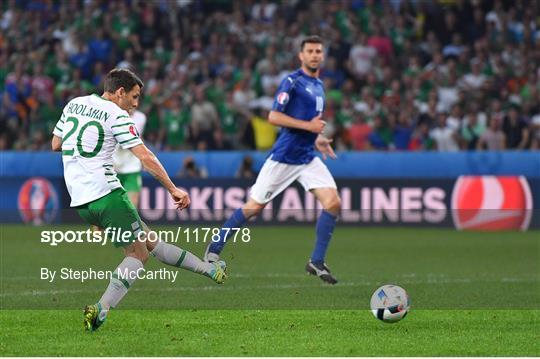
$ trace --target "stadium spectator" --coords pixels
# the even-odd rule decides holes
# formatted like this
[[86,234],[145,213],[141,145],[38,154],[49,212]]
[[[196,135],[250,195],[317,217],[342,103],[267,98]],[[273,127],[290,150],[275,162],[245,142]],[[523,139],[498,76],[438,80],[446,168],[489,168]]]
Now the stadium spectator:
[[370,136],[372,129],[365,121],[364,117],[360,115],[356,115],[354,121],[346,130],[346,136],[343,140],[350,144],[350,146],[353,150],[357,150],[361,151],[369,149],[369,142]]
[[390,128],[386,125],[381,117],[377,115],[373,120],[373,128],[371,132],[368,137],[370,147],[374,149],[381,150],[388,150],[392,139],[392,133]]
[[412,126],[411,115],[405,111],[401,112],[397,118],[397,121],[393,129],[393,147],[397,150],[403,151],[408,149],[413,133],[414,127]]
[[213,140],[210,144],[209,150],[218,151],[231,150],[233,146],[232,145],[228,140],[226,140],[222,129],[221,128],[217,128],[214,133],[213,136]]
[[253,112],[249,114],[250,120],[250,124],[253,131],[255,146],[256,150],[269,150],[272,146],[277,138],[277,134],[276,127],[272,125],[266,120],[270,109],[266,109],[258,107],[260,108],[255,108]]
[[372,64],[373,60],[377,54],[377,50],[373,47],[367,44],[367,37],[364,33],[360,33],[358,39],[358,43],[351,48],[349,57],[350,61],[350,70],[358,79],[362,79],[370,72],[372,68]]
[[463,142],[462,149],[473,150],[477,148],[477,144],[479,139],[485,131],[485,126],[478,121],[478,115],[475,111],[471,111],[468,115],[466,121],[465,120],[461,129],[461,138]]
[[164,111],[163,120],[163,133],[161,136],[166,138],[166,145],[165,149],[170,150],[186,149],[187,147],[189,117],[190,115],[189,110],[182,106],[180,100],[177,96],[173,96],[170,102],[171,102],[170,108]]
[[475,58],[475,59],[471,60],[471,72],[464,75],[461,80],[461,86],[463,90],[473,95],[476,91],[483,90],[486,84],[487,80],[486,76],[481,73],[481,65],[480,60]]
[[[438,106],[438,110],[442,111],[449,112],[454,104],[458,103],[459,99],[459,89],[456,82],[456,78],[455,74],[450,74],[447,80],[441,83],[438,89],[438,97],[439,101]],[[451,61],[450,64],[455,64],[455,62]]]
[[447,126],[453,130],[457,132],[458,132],[462,125],[461,109],[459,105],[458,104],[454,105],[453,104],[450,114],[447,118]]
[[419,151],[434,150],[435,146],[434,142],[429,133],[430,129],[427,123],[424,122],[418,125],[415,129],[411,137],[409,144],[409,150]]
[[439,112],[437,116],[437,127],[430,131],[430,137],[434,140],[436,147],[437,151],[459,151],[458,139],[457,134],[455,129],[448,125],[447,118],[447,114],[443,112]]
[[502,129],[505,135],[506,143],[506,148],[511,149],[525,149],[529,141],[529,129],[526,122],[519,115],[518,110],[513,106],[509,111],[507,116],[503,119]]
[[373,32],[372,36],[369,37],[367,41],[367,45],[376,49],[379,56],[383,58],[386,64],[390,63],[394,54],[394,51],[391,39],[386,33],[381,24],[377,24]]
[[112,54],[112,43],[105,31],[102,27],[97,27],[95,35],[88,43],[88,49],[93,63],[98,62],[102,62],[106,64],[110,63],[110,58]]
[[194,102],[191,108],[191,135],[196,148],[200,150],[205,150],[209,148],[215,131],[219,128],[219,122],[217,110],[213,104],[207,100],[204,90],[201,86],[195,87]]
[[504,133],[500,128],[499,120],[495,117],[491,117],[488,128],[483,132],[478,141],[477,149],[481,150],[486,149],[491,151],[495,151],[504,150],[506,147],[506,137]]
[[193,179],[204,178],[208,177],[208,174],[205,168],[197,166],[193,157],[189,156],[184,159],[183,163],[183,167],[177,172],[177,177]]
[[531,149],[538,150],[540,150],[540,114],[538,114],[533,117],[532,122],[532,127],[531,140],[532,144],[531,145]]
[[336,60],[335,58],[330,57],[327,61],[324,69],[321,74],[321,79],[325,79],[328,78],[332,79],[333,87],[326,89],[329,90],[337,88],[341,88],[345,79],[345,73],[337,67]]
[[243,158],[243,159],[241,164],[237,172],[235,177],[237,178],[248,179],[254,179],[257,175],[257,174],[253,169],[253,158],[248,155]]

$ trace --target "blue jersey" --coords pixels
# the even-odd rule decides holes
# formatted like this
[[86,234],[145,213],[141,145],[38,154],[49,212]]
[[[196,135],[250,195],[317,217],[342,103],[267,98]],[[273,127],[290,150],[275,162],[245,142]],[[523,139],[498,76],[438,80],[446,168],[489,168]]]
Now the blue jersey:
[[[322,80],[306,75],[300,68],[286,77],[281,83],[278,89],[273,105],[272,110],[283,113],[298,120],[310,121],[313,118],[322,113],[324,109],[325,95]],[[281,130],[278,138],[271,151],[272,159],[279,162],[290,164],[306,164],[312,161],[315,156],[314,144],[318,135],[308,131],[283,127]]]

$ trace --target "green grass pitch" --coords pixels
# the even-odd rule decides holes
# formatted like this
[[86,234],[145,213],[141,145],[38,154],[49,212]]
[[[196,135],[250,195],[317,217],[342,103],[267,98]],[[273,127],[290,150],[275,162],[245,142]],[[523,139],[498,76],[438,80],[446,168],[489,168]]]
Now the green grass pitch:
[[[310,227],[253,227],[250,243],[230,243],[223,254],[230,268],[230,279],[221,287],[204,277],[181,270],[176,282],[161,280],[141,280],[135,283],[119,307],[111,312],[105,325],[97,332],[85,333],[82,329],[82,307],[97,300],[107,285],[107,280],[91,280],[84,282],[60,280],[50,283],[39,278],[41,267],[112,270],[122,260],[121,252],[110,245],[104,247],[94,244],[67,244],[51,247],[39,242],[40,230],[85,229],[65,226],[37,227],[2,225],[0,245],[0,356],[363,356],[540,356],[539,326],[540,312],[540,237],[538,232],[473,233],[441,229],[337,227],[327,261],[341,282],[335,286],[329,286],[305,274],[303,268],[312,250],[314,229]],[[369,310],[369,297],[378,286],[387,283],[400,284],[410,293],[413,307],[407,318],[397,324],[386,324],[375,319]],[[179,245],[201,255],[205,244],[185,244],[185,238]],[[158,270],[162,266],[151,258],[146,268]],[[153,229],[175,229],[170,226]]]

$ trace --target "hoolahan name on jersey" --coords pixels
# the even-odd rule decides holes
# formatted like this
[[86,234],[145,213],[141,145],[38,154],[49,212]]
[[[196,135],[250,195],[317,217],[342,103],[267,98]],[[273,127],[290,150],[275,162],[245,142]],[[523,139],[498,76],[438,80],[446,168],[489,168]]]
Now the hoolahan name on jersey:
[[91,107],[84,104],[70,103],[67,109],[67,114],[74,114],[104,121],[108,121],[110,114],[102,110]]

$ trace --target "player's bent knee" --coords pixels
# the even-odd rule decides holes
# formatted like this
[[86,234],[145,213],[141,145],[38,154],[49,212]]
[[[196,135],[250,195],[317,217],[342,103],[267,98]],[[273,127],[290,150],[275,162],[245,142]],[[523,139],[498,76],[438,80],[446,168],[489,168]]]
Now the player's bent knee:
[[148,249],[147,251],[145,247],[145,250],[140,252],[141,253],[135,253],[135,257],[140,260],[144,265],[149,258],[149,254]]
[[146,242],[136,241],[135,242],[128,246],[124,248],[124,251],[125,255],[139,259],[143,264],[148,260],[149,256],[149,252],[146,247]]
[[329,212],[337,215],[339,212],[341,208],[341,200],[338,195],[334,196],[324,205],[325,210]]

